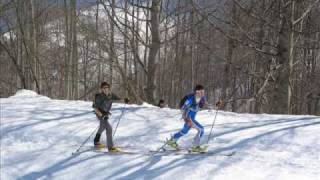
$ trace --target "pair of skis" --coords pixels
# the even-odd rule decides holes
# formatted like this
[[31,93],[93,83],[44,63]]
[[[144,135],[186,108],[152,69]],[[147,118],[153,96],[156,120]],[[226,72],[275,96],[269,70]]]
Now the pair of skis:
[[233,151],[229,152],[223,152],[225,153],[214,151],[198,152],[194,152],[189,149],[182,149],[178,150],[174,150],[158,151],[150,151],[151,155],[155,156],[159,155],[160,156],[168,156],[183,155],[187,155],[194,156],[192,155],[209,156],[225,156],[229,157],[234,155],[237,152]]
[[[153,155],[160,155],[164,156],[177,155],[205,155],[210,156],[214,155],[225,156],[232,156],[237,152],[235,151],[224,152],[224,153],[211,150],[208,151],[208,146],[205,146],[201,148],[204,150],[196,151],[191,150],[193,149],[186,148],[174,147],[168,144],[168,140],[164,142],[164,143],[159,149],[152,151],[153,150],[148,151]],[[171,149],[167,149],[168,145]]]
[[115,155],[130,154],[141,154],[141,153],[134,151],[122,150],[122,148],[119,150],[114,152],[110,151],[108,151],[106,147],[101,147],[89,146],[85,146],[87,147],[83,147],[82,150],[74,153],[72,153],[72,155],[76,155],[87,152],[91,152],[102,153],[111,155]]
[[136,155],[157,156],[172,156],[185,155],[190,156],[194,155],[213,156],[224,156],[228,157],[233,156],[236,152],[237,151],[220,152],[215,150],[211,150],[203,152],[194,152],[190,149],[185,148],[173,149],[167,149],[167,143],[166,143],[158,149],[156,150],[143,150],[131,146],[127,147],[120,147],[120,151],[116,152],[110,152],[105,149],[107,148],[97,148],[92,146],[83,150],[84,151],[82,151],[78,153],[88,152],[92,152],[103,153],[109,155]]

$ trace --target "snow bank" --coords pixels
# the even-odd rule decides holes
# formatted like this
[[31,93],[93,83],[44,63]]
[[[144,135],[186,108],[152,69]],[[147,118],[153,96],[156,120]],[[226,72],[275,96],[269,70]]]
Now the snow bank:
[[37,93],[31,90],[21,89],[23,90],[19,90],[15,93],[16,94],[8,98],[38,98],[51,99],[45,96],[40,95]]

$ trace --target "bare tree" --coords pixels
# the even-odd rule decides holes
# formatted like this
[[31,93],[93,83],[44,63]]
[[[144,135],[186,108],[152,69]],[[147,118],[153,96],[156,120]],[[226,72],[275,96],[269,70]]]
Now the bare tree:
[[155,98],[156,94],[155,93],[156,81],[155,77],[158,64],[158,60],[156,58],[158,51],[159,53],[160,45],[160,38],[159,23],[160,8],[161,0],[153,0],[152,3],[150,11],[151,18],[150,22],[151,34],[152,40],[151,41],[149,54],[148,59],[148,77],[146,93],[147,95],[148,101],[151,102],[155,103]]
[[1,85],[5,94],[12,94],[18,88],[36,89],[40,93],[46,94],[56,98],[74,99],[91,97],[101,81],[106,80],[113,84],[113,88],[119,88],[119,93],[129,97],[134,102],[140,103],[144,101],[155,104],[157,99],[165,99],[171,107],[177,107],[180,97],[191,91],[195,84],[202,84],[207,87],[208,100],[212,103],[219,99],[223,99],[226,105],[223,109],[238,112],[303,114],[319,114],[320,110],[319,55],[320,43],[319,0],[300,1],[296,0],[285,1],[267,0],[256,1],[252,0],[246,1],[232,0],[228,1],[208,0],[176,0],[128,1],[100,0],[93,6],[84,7],[75,0],[65,0],[61,3],[53,2],[51,7],[44,1],[35,0],[21,1],[15,0],[0,5],[7,11],[1,11],[0,16],[9,28],[0,39],[1,54],[0,63],[9,68],[2,68],[0,79]]

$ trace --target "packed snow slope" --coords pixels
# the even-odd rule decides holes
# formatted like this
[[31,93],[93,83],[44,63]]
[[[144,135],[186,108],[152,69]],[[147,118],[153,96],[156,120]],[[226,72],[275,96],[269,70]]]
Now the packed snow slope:
[[[256,114],[241,114],[219,111],[217,115],[212,138],[209,144],[209,151],[216,152],[216,155],[176,155],[166,156],[160,155],[148,156],[143,153],[160,147],[165,139],[180,129],[183,125],[179,110],[166,108],[162,109],[147,104],[141,105],[126,105],[118,103],[114,103],[110,120],[114,128],[121,117],[121,121],[115,136],[115,144],[142,153],[131,155],[109,155],[88,150],[92,144],[93,135],[77,155],[71,154],[87,139],[98,126],[98,122],[92,110],[92,102],[78,101],[55,100],[39,95],[32,91],[22,90],[8,98],[1,98],[1,180],[20,179],[142,179],[200,179],[229,180],[291,180],[295,179],[320,180],[320,117],[314,116],[299,116]],[[203,110],[198,113],[197,120],[205,126],[204,144],[207,140],[212,123],[216,111]],[[178,143],[183,147],[190,147],[196,131],[192,130],[185,136]],[[222,155],[233,151],[237,152],[230,158]],[[105,133],[101,141],[105,142]]]

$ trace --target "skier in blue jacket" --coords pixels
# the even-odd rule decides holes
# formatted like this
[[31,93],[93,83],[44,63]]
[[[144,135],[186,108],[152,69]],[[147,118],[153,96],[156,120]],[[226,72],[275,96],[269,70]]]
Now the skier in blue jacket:
[[204,128],[196,119],[196,115],[200,108],[203,108],[206,102],[205,93],[204,87],[201,85],[196,85],[192,94],[185,96],[186,98],[181,108],[182,112],[182,118],[183,118],[185,122],[183,128],[178,132],[173,135],[171,139],[167,141],[167,144],[172,147],[178,150],[179,148],[177,142],[179,138],[188,133],[188,131],[192,128],[196,129],[197,130],[197,134],[194,138],[193,144],[192,151],[197,152],[202,152],[206,149],[200,146],[201,139],[204,133]]

